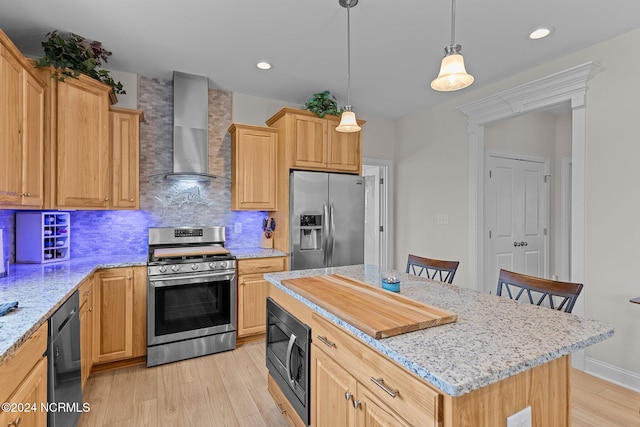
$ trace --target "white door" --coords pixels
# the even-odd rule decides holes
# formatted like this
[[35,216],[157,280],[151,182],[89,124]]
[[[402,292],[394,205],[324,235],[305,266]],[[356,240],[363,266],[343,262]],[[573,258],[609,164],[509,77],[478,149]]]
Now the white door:
[[486,278],[485,286],[490,293],[495,293],[500,268],[538,277],[548,277],[548,248],[547,223],[548,219],[547,170],[547,162],[543,159],[538,160],[510,158],[496,155],[488,155],[489,173],[487,187],[487,226],[488,232]]
[[375,265],[385,270],[394,263],[388,258],[393,252],[393,234],[390,226],[393,222],[393,213],[392,200],[388,189],[392,187],[391,177],[393,176],[391,161],[379,159],[363,158],[362,174],[365,179],[365,243],[364,260],[365,264]]

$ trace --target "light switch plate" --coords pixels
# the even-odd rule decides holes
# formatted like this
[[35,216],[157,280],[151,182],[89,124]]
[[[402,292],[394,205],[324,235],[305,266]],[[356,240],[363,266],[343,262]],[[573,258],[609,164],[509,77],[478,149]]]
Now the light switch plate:
[[242,223],[238,222],[237,221],[234,225],[234,233],[237,234],[241,234],[242,232]]

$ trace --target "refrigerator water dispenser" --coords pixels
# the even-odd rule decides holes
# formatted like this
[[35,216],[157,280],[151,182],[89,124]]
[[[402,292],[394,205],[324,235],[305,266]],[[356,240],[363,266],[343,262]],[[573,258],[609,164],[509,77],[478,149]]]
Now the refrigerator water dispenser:
[[300,215],[300,250],[320,250],[322,246],[322,215]]

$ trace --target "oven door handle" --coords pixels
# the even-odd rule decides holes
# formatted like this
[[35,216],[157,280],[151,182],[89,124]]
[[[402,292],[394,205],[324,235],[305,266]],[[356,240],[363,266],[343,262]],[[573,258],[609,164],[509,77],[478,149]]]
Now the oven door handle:
[[291,360],[292,350],[297,337],[296,335],[292,333],[289,340],[286,356],[286,371],[288,380],[291,385],[292,389],[293,388],[295,387],[295,382],[291,375]]
[[183,279],[203,279],[214,277],[228,276],[232,279],[235,275],[235,271],[227,271],[225,272],[209,272],[197,275],[193,274],[175,275],[150,278],[149,281],[150,285],[154,287],[159,287],[172,286],[172,283],[166,283]]

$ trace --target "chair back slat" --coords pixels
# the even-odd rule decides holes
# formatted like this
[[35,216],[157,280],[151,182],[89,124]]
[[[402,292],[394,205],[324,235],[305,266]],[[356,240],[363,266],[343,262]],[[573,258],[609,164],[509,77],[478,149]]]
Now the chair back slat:
[[[530,276],[501,269],[498,282],[497,295],[502,297],[503,289],[507,289],[507,296],[511,299],[518,301],[525,291],[530,304],[541,306],[547,299],[549,308],[570,313],[584,285],[578,283],[564,282]],[[519,288],[519,291],[514,298],[510,287]],[[534,298],[533,293],[537,293],[535,297],[537,301],[534,302]]]
[[409,254],[406,268],[406,272],[418,276],[424,276],[430,279],[437,280],[448,283],[452,283],[454,277],[459,263],[458,261],[451,261],[431,259]]

